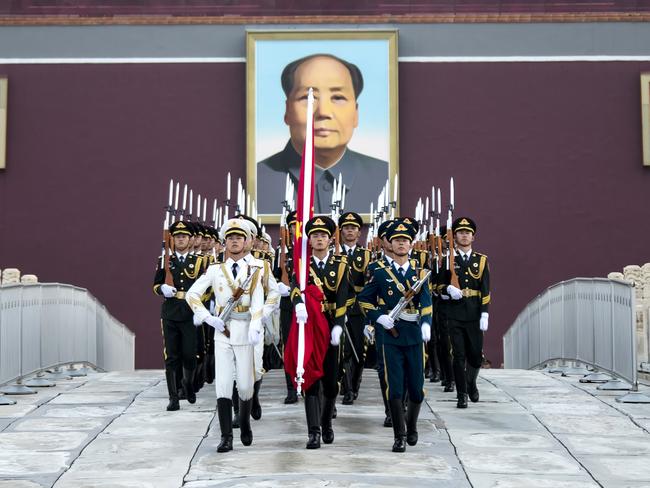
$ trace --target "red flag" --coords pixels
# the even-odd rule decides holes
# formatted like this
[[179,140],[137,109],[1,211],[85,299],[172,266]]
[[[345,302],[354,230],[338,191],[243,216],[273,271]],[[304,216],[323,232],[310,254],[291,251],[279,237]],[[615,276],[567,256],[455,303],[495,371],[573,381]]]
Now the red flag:
[[[315,170],[314,154],[313,107],[314,103],[313,90],[311,87],[308,92],[305,143],[302,156],[300,178],[298,188],[297,217],[294,247],[294,268],[300,290],[304,295],[307,287],[310,264],[310,250],[304,228],[307,222],[313,215],[314,174]],[[305,328],[314,326],[314,318],[308,310],[308,324],[297,323],[298,332],[295,371],[286,370],[291,374],[295,372],[297,379],[297,390],[302,392],[302,385],[305,374],[305,365],[309,359],[305,360],[307,349]]]
[[[323,294],[316,285],[308,285],[305,290],[304,295],[309,318],[304,331],[304,369],[302,390],[306,390],[324,375],[323,364],[330,340],[330,333],[328,321],[322,311]],[[294,314],[284,354],[284,364],[285,370],[291,377],[296,388],[296,372],[298,359],[297,354],[298,350],[299,332],[298,324]]]

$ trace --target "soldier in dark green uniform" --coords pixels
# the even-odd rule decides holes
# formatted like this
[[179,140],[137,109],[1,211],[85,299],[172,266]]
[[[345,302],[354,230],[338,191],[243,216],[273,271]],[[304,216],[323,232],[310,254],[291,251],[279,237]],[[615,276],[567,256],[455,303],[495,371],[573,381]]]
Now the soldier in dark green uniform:
[[[362,290],[366,279],[366,268],[370,262],[371,254],[369,250],[358,245],[363,221],[360,215],[354,212],[344,212],[339,219],[339,227],[342,244],[341,249],[342,253],[346,255],[349,264],[351,291],[355,297],[353,303],[348,303],[347,318],[347,327],[351,338],[350,342],[347,337],[343,343],[343,358],[341,368],[343,401],[343,405],[351,405],[357,399],[361,383],[367,347],[365,343],[363,331],[365,319],[356,300],[356,294]],[[358,362],[354,355],[352,346],[358,355]]]
[[[387,396],[385,394],[387,387],[386,378],[384,370],[384,360],[382,352],[382,334],[374,333],[374,327],[373,332],[369,332],[369,326],[367,325],[364,332],[368,339],[374,338],[376,353],[376,368],[380,384],[381,394],[385,409],[385,417],[383,425],[388,428],[393,426],[390,411],[390,407]],[[382,249],[382,253],[377,260],[370,263],[366,270],[366,282],[368,282],[379,265],[390,266],[393,260],[392,247],[386,236],[389,227],[394,223],[391,219],[379,225],[377,233]]]
[[447,271],[441,274],[443,280],[440,290],[450,298],[447,302],[445,314],[451,342],[453,361],[453,372],[457,390],[458,408],[467,408],[467,396],[473,402],[478,402],[479,394],[476,382],[482,360],[483,333],[488,327],[488,308],[490,300],[489,268],[486,256],[471,250],[477,224],[468,217],[461,217],[454,221],[452,227],[456,248],[454,268],[458,277],[460,289],[450,284],[451,272]]
[[[275,255],[273,273],[280,289],[281,298],[280,303],[280,328],[282,344],[286,345],[291,325],[293,310],[293,306],[289,296],[290,290],[290,281],[293,274],[293,243],[295,234],[296,218],[296,211],[291,211],[287,216],[285,222],[289,232],[288,245],[285,255],[284,266],[281,259],[282,253],[280,248],[284,245],[281,241],[277,247]],[[297,393],[290,375],[285,372],[285,377],[287,389],[287,395],[284,400],[284,404],[293,404],[298,402]],[[287,277],[288,284],[283,281],[283,275]]]
[[[347,310],[347,303],[352,297],[349,288],[349,274],[347,257],[343,255],[338,256],[329,251],[336,225],[331,218],[324,216],[311,218],[305,225],[305,230],[312,252],[309,274],[309,283],[316,285],[323,293],[323,310],[328,321],[331,335],[331,341],[324,359],[323,368],[324,376],[305,391],[305,406],[309,435],[307,449],[315,449],[320,447],[321,433],[323,442],[328,445],[334,441],[334,434],[332,426],[332,417],[339,389],[338,378],[340,355],[339,347]],[[305,308],[300,291],[294,277],[291,298],[297,313],[300,307]],[[320,393],[322,384],[323,402],[321,406]]]
[[190,237],[192,233],[190,226],[187,222],[177,221],[170,226],[169,232],[173,239],[174,251],[169,260],[169,270],[173,279],[173,286],[165,284],[167,274],[160,258],[154,279],[153,292],[164,297],[161,314],[164,348],[165,371],[169,397],[168,411],[179,410],[179,397],[176,378],[178,371],[182,371],[182,386],[185,398],[192,404],[196,401],[193,382],[197,361],[197,335],[193,321],[193,314],[185,300],[185,294],[201,272],[201,258],[190,254]]
[[[425,270],[414,267],[415,261],[407,259],[415,232],[414,228],[403,221],[397,221],[389,228],[387,237],[391,243],[394,260],[389,267],[379,262],[369,282],[358,296],[359,304],[371,320],[377,324],[376,333],[382,337],[382,351],[388,387],[385,393],[389,401],[394,433],[393,452],[405,452],[405,442],[413,446],[418,442],[417,421],[421,405],[424,399],[424,342],[430,341],[432,313],[431,297],[428,285],[425,283],[406,309],[401,312],[397,319],[393,320],[389,314],[409,288],[424,277]],[[406,387],[408,394],[408,404],[405,422],[404,416],[403,401]]]

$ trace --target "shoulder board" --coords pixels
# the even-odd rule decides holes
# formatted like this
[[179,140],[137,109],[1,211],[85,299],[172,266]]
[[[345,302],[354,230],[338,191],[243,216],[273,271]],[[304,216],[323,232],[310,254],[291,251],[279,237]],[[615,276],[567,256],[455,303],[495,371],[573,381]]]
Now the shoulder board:
[[477,253],[479,252],[472,251],[473,256],[475,254],[478,258],[483,257],[487,258],[487,255],[482,253]]
[[332,255],[331,258],[333,260],[339,262],[346,263],[347,265],[347,256],[345,255]]

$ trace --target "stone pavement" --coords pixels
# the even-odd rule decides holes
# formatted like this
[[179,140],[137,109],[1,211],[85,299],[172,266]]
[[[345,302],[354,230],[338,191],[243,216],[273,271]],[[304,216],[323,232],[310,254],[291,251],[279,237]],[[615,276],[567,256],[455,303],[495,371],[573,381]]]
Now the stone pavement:
[[37,395],[17,397],[17,405],[0,407],[0,488],[33,488],[54,486],[58,488],[163,488],[340,486],[345,487],[474,487],[573,488],[604,487],[629,488],[650,487],[650,405],[619,404],[614,399],[620,392],[599,392],[594,385],[581,385],[576,377],[565,378],[540,372],[513,370],[482,370],[480,380],[481,402],[463,411],[455,409],[455,394],[443,393],[439,384],[426,383],[428,408],[423,408],[419,426],[420,442],[403,454],[392,454],[392,429],[382,428],[383,414],[375,371],[366,370],[359,400],[352,406],[338,405],[338,418],[334,421],[335,443],[314,451],[305,450],[306,434],[303,404],[283,406],[284,380],[277,370],[267,374],[262,389],[263,418],[252,422],[255,439],[252,447],[242,447],[235,430],[235,451],[217,455],[219,432],[213,387],[206,385],[193,406],[182,400],[180,412],[165,412],[166,388],[161,370],[98,374],[60,382],[56,387],[40,389]]

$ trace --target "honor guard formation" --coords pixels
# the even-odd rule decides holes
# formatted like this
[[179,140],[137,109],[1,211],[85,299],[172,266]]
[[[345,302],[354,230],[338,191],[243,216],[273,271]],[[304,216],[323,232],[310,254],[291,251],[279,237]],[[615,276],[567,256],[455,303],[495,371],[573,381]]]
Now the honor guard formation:
[[[335,442],[336,401],[352,406],[358,397],[364,372],[373,368],[378,374],[385,412],[384,426],[393,428],[392,452],[402,452],[418,443],[417,421],[424,396],[424,380],[440,384],[444,392],[455,393],[459,410],[480,399],[476,379],[483,360],[483,335],[488,329],[490,294],[488,258],[472,249],[478,226],[470,216],[454,217],[454,183],[452,177],[448,207],[443,212],[440,188],[432,188],[431,199],[419,200],[413,217],[397,216],[397,177],[389,201],[389,182],[370,209],[368,226],[357,212],[344,210],[346,189],[341,179],[335,180],[330,214],[314,216],[301,222],[294,202],[295,188],[288,177],[282,207],[278,245],[273,249],[271,237],[258,222],[256,208],[239,180],[236,201],[231,201],[229,173],[226,198],[220,207],[214,199],[211,219],[207,218],[207,198],[197,197],[193,213],[194,192],[185,185],[181,201],[179,183],[170,182],[164,225],[162,253],[157,263],[153,291],[162,298],[161,319],[165,373],[169,397],[168,411],[180,410],[182,400],[194,404],[197,392],[206,384],[214,384],[221,441],[216,450],[221,453],[234,449],[233,429],[238,429],[242,446],[253,444],[252,420],[262,419],[259,393],[266,370],[284,368],[287,390],[284,404],[294,404],[303,398],[306,418],[307,450]],[[446,212],[446,226],[440,220]]]

